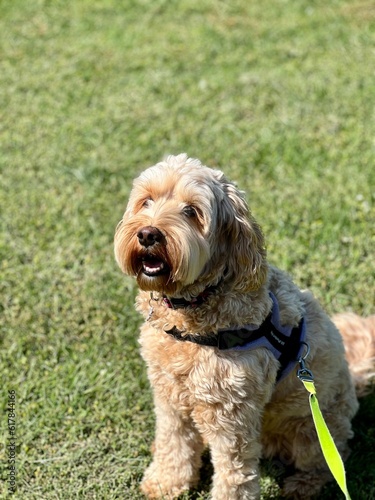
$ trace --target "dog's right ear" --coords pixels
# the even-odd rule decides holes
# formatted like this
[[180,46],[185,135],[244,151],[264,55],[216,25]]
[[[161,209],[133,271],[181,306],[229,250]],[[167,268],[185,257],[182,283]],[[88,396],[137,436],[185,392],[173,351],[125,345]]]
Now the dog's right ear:
[[235,185],[223,178],[222,185],[224,196],[219,204],[219,210],[218,217],[220,226],[221,225],[219,238],[223,239],[220,246],[226,248],[226,254],[224,257],[227,263],[227,271],[226,275],[230,280],[234,288],[242,292],[255,291],[264,283],[267,275],[266,252],[264,238],[261,228],[252,216],[249,209],[242,192],[237,189]]

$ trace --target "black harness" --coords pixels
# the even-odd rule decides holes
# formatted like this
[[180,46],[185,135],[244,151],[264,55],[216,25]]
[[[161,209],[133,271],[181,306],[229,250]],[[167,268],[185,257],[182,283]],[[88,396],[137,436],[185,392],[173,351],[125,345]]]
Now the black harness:
[[[266,348],[271,351],[275,358],[279,361],[280,365],[277,376],[277,381],[279,381],[288,375],[295,366],[301,357],[304,346],[306,331],[305,322],[303,316],[297,326],[284,326],[280,324],[279,307],[275,296],[271,292],[270,294],[273,304],[271,311],[264,321],[260,326],[252,325],[248,325],[219,330],[217,333],[212,333],[201,335],[186,334],[175,327],[164,331],[179,341],[189,341],[204,346],[216,347],[220,350],[236,350],[240,351],[256,349],[261,347]],[[185,301],[183,299],[172,299],[177,300]]]

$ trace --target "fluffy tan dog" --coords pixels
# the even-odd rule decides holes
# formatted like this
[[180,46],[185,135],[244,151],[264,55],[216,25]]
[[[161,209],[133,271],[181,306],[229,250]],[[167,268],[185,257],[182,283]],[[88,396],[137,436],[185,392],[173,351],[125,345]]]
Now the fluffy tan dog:
[[341,334],[309,291],[300,291],[286,274],[267,263],[262,231],[251,215],[242,193],[219,171],[210,169],[183,154],[170,157],[145,171],[135,180],[126,211],[116,230],[115,253],[118,264],[125,273],[136,277],[140,290],[137,300],[137,308],[145,318],[140,337],[142,355],[146,362],[153,393],[157,420],[153,459],[143,478],[141,489],[148,498],[173,498],[197,484],[203,446],[209,445],[214,470],[212,496],[214,500],[260,499],[258,463],[261,457],[278,457],[293,468],[293,472],[284,482],[284,495],[293,498],[310,498],[331,478],[320,450],[310,411],[307,392],[296,375],[299,359],[307,354],[306,366],[313,372],[321,409],[343,459],[349,454],[348,441],[353,435],[351,421],[358,408],[355,384],[362,393],[372,374],[375,353],[374,328],[355,315],[336,317],[336,323],[344,330],[349,369]]

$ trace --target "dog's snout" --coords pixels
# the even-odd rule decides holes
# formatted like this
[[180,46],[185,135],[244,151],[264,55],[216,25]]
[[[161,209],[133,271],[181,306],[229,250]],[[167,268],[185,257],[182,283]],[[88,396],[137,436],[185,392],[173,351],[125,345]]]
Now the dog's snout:
[[142,228],[138,231],[137,235],[139,242],[142,246],[147,247],[154,245],[156,242],[160,242],[162,238],[162,233],[155,227],[151,226],[147,226]]

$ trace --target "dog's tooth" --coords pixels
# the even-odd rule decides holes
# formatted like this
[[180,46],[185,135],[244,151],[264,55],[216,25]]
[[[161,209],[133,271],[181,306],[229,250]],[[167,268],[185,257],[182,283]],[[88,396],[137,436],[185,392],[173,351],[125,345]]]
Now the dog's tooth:
[[151,274],[155,274],[161,271],[164,267],[164,263],[162,261],[159,265],[155,267],[151,267],[144,263],[144,269],[146,272]]

